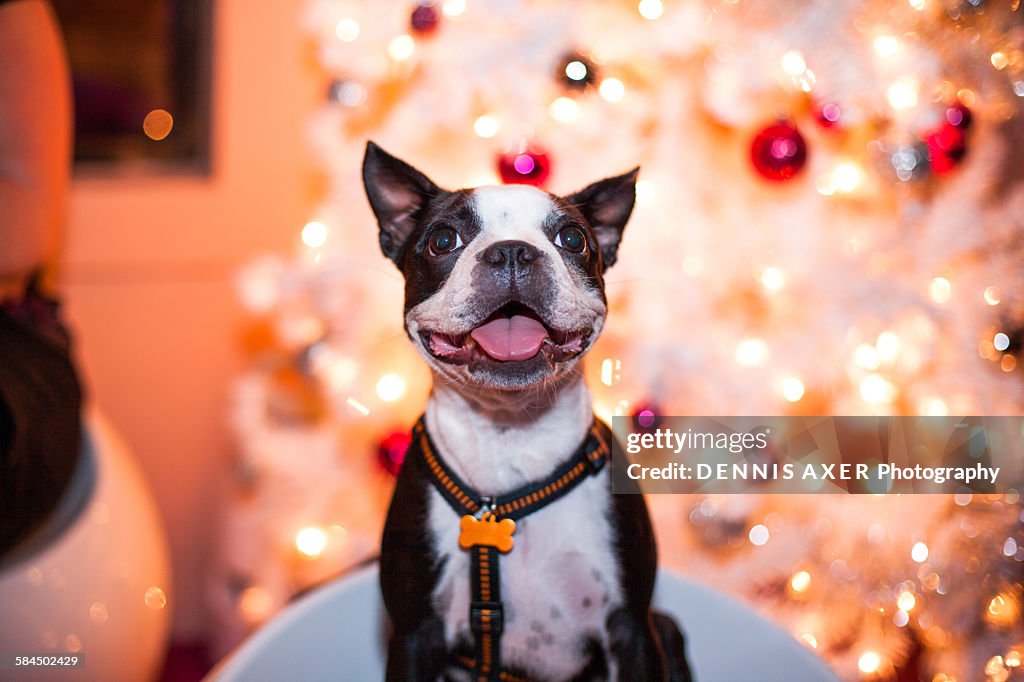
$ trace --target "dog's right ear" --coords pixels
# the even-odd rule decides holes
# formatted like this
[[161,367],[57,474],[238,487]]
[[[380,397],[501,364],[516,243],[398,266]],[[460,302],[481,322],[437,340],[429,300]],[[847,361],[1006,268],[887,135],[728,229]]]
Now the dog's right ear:
[[443,191],[422,173],[406,163],[386,152],[372,141],[367,141],[362,170],[364,185],[370,204],[379,224],[379,240],[382,251],[388,258],[397,263],[407,241],[416,227],[416,215],[427,200]]

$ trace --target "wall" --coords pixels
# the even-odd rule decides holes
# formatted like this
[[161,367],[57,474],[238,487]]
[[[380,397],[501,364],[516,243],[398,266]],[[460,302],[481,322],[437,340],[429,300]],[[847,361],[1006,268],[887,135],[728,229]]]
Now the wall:
[[203,607],[204,557],[212,555],[218,494],[229,471],[232,444],[226,421],[230,384],[244,364],[239,335],[244,318],[235,298],[231,280],[238,266],[262,251],[292,249],[314,196],[302,125],[321,87],[299,24],[301,0],[215,1],[213,78],[214,172],[211,178],[163,177],[76,180],[73,187],[64,279],[68,312],[78,335],[78,354],[92,400],[105,411],[133,447],[152,486],[168,530],[174,567],[174,635],[179,638],[202,637],[206,620]]

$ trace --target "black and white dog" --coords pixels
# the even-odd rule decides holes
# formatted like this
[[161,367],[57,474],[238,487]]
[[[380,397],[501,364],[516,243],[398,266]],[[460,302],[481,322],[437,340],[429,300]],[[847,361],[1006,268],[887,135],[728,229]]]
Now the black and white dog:
[[[600,334],[607,311],[603,275],[615,261],[619,241],[634,204],[637,170],[598,182],[564,198],[522,185],[447,191],[371,142],[367,146],[362,178],[379,226],[380,247],[405,276],[405,329],[433,371],[433,389],[419,428],[425,454],[414,444],[399,475],[383,537],[380,565],[383,597],[393,627],[388,656],[387,680],[690,680],[680,632],[671,619],[649,610],[656,569],[656,548],[642,495],[612,495],[608,467],[599,467],[607,450],[586,451],[599,464],[590,469],[582,458],[569,481],[544,488],[559,492],[527,509],[514,526],[514,550],[500,556],[499,600],[479,585],[493,575],[486,551],[464,550],[465,524],[496,529],[500,496],[547,481],[596,434],[590,395],[578,363]],[[462,501],[468,505],[468,514],[458,514]]]

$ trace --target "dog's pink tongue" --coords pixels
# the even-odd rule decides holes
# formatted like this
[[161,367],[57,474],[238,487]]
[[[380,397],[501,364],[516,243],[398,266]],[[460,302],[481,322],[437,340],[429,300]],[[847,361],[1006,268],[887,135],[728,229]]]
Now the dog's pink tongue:
[[498,318],[473,330],[471,336],[490,357],[500,361],[525,360],[536,355],[547,336],[547,330],[538,320],[526,316],[516,315],[510,318]]

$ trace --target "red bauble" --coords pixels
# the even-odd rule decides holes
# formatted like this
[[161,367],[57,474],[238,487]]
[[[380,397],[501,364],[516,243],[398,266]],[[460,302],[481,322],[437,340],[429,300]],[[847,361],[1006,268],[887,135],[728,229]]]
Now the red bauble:
[[924,140],[927,146],[932,172],[938,175],[950,173],[959,165],[966,153],[966,142],[964,128],[947,122],[924,136]]
[[412,30],[416,33],[423,35],[433,33],[438,28],[441,18],[441,14],[438,5],[433,2],[420,2],[413,11],[410,18],[410,25]]
[[382,439],[378,445],[378,463],[384,470],[393,475],[397,475],[403,463],[411,442],[411,434],[407,431],[395,431]]
[[814,113],[816,120],[821,127],[827,129],[833,129],[842,127],[841,119],[842,115],[842,110],[838,104],[830,102],[826,102],[817,107]]
[[806,142],[795,126],[788,122],[783,121],[766,127],[755,136],[751,146],[751,160],[754,167],[761,176],[771,181],[785,181],[794,178],[802,169],[806,163],[807,151]]
[[548,156],[544,150],[534,145],[523,143],[498,156],[497,162],[498,169],[502,182],[506,184],[524,184],[536,186],[542,186],[550,174],[550,162]]

